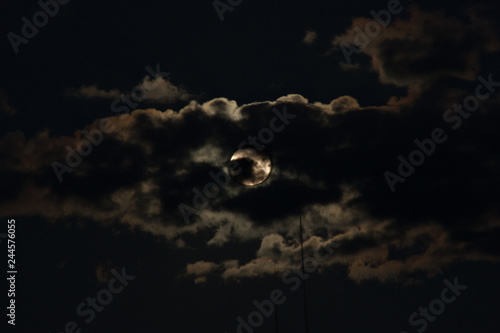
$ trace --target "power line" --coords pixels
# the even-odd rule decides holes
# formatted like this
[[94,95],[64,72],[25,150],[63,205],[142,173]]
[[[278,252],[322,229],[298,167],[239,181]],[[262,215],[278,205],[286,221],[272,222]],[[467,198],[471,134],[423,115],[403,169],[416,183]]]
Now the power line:
[[[299,235],[301,247],[301,269],[303,277],[305,273],[304,260],[303,237],[302,211],[300,196],[300,191],[299,184],[300,186],[299,175],[299,169],[298,164],[299,157],[299,153],[297,150],[296,163],[296,174],[297,198],[297,202],[299,209]],[[304,313],[305,333],[309,333],[308,319],[307,306],[307,295],[306,280],[304,279],[302,284],[303,288],[304,308]]]

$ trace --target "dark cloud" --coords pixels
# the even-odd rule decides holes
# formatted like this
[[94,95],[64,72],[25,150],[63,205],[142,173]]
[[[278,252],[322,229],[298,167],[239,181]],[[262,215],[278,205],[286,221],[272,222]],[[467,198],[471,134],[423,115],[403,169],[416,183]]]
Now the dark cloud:
[[[498,42],[489,24],[474,17],[457,33],[464,23],[437,13],[425,13],[413,7],[408,20],[397,19],[362,51],[368,55],[382,82],[408,87],[406,96],[393,96],[382,106],[361,106],[354,96],[334,96],[330,103],[311,102],[301,95],[291,94],[278,99],[241,105],[225,98],[217,98],[202,104],[192,101],[180,110],[138,109],[128,115],[107,117],[113,125],[113,132],[104,135],[103,141],[59,182],[51,166],[54,161],[65,163],[67,146],[75,149],[85,138],[78,129],[73,136],[55,137],[44,131],[27,140],[21,131],[8,133],[0,142],[0,155],[5,162],[0,169],[0,179],[8,185],[18,184],[8,196],[2,195],[1,215],[40,215],[53,220],[77,216],[105,223],[116,222],[166,238],[180,248],[196,247],[191,241],[201,237],[207,247],[222,247],[236,241],[262,241],[254,259],[241,263],[230,254],[220,262],[198,261],[187,266],[187,274],[202,284],[210,274],[233,278],[270,274],[271,262],[281,271],[298,264],[297,215],[303,212],[307,251],[334,241],[342,244],[336,256],[324,262],[323,266],[338,264],[347,266],[351,278],[357,281],[367,279],[394,280],[416,272],[434,274],[457,259],[498,261],[498,247],[495,238],[500,226],[498,204],[500,177],[499,133],[494,125],[500,123],[498,94],[493,94],[456,130],[443,120],[443,113],[475,92],[474,80],[480,72],[477,64],[479,55],[498,50]],[[274,118],[283,126],[265,146],[272,159],[273,171],[268,180],[256,187],[246,187],[234,182],[222,187],[215,197],[203,199],[202,208],[195,207],[194,200],[217,175],[224,178],[227,161],[241,144],[247,144],[265,128],[270,128]],[[417,147],[413,141],[429,138],[434,128],[443,128],[448,141],[436,145],[434,153],[392,192],[384,176],[386,170],[397,174],[399,154],[406,158]],[[178,204],[185,204],[195,210],[187,224]],[[334,40],[336,45],[353,37],[351,29]],[[367,19],[354,19],[353,27],[362,24]],[[98,128],[98,119],[85,130]],[[493,73],[493,81],[500,81],[500,75]],[[292,116],[285,121],[284,113]]]
[[[470,121],[456,132],[443,122],[441,105],[451,104],[450,89],[431,86],[410,103],[390,109],[389,105],[378,107],[360,107],[352,97],[342,97],[329,104],[309,103],[304,99],[259,103],[238,107],[232,102],[220,99],[201,105],[194,103],[179,111],[138,110],[125,117],[110,117],[116,129],[105,137],[102,143],[59,183],[50,165],[53,159],[64,162],[66,143],[75,148],[81,138],[78,130],[73,138],[49,138],[46,132],[26,142],[18,138],[16,152],[11,151],[15,133],[4,139],[1,153],[13,155],[20,162],[3,167],[2,178],[25,178],[13,203],[2,206],[3,214],[41,214],[51,218],[80,215],[104,221],[115,220],[172,239],[209,228],[214,236],[206,243],[219,246],[235,239],[258,239],[275,232],[295,238],[296,216],[300,210],[304,211],[307,238],[320,234],[343,243],[334,262],[350,265],[351,277],[358,280],[373,277],[392,279],[415,270],[434,271],[437,267],[426,263],[429,256],[445,265],[454,259],[440,257],[432,252],[404,252],[413,247],[421,248],[423,239],[431,236],[427,249],[440,240],[444,249],[452,253],[462,245],[475,247],[474,258],[493,258],[498,250],[492,239],[475,233],[468,239],[450,231],[457,228],[463,233],[477,229],[479,224],[496,233],[498,226],[497,202],[499,179],[497,164],[500,159],[496,145],[500,140],[492,123],[498,123],[498,116],[493,110],[500,104],[493,98],[472,115]],[[266,147],[273,159],[273,173],[267,181],[257,187],[246,187],[232,182],[194,216],[190,225],[186,225],[178,208],[181,202],[193,207],[194,189],[202,191],[207,183],[214,181],[209,172],[223,173],[228,156],[250,135],[257,135],[275,115],[273,108],[282,112],[286,108],[288,114],[297,115]],[[413,140],[426,138],[434,127],[443,127],[449,135],[448,141],[436,147],[436,152],[392,194],[383,175],[386,170],[397,171],[399,153],[406,157],[415,147]],[[266,273],[267,253],[255,263],[257,271],[239,265],[210,270],[230,276]],[[285,259],[287,252],[273,247],[270,256]],[[412,256],[419,258],[420,265],[409,265],[407,259]],[[398,266],[384,273],[390,262]],[[480,239],[483,245],[474,246],[475,239]],[[399,244],[402,237],[407,239],[407,245]],[[21,212],[17,207],[22,204],[28,207]],[[367,266],[358,266],[360,257]],[[31,156],[26,153],[35,149],[37,153]],[[467,256],[462,250],[455,255]],[[296,179],[298,166],[300,184]],[[394,255],[400,251],[407,255]]]
[[410,16],[408,20],[403,20],[398,17],[393,18],[391,24],[373,37],[369,37],[367,42],[359,45],[357,28],[365,32],[365,26],[371,20],[367,18],[357,18],[353,20],[351,28],[341,35],[335,37],[333,44],[338,47],[341,43],[360,46],[360,50],[371,58],[373,68],[379,73],[381,82],[404,86],[413,85],[420,85],[444,76],[450,76],[468,80],[474,80],[479,58],[483,54],[500,50],[498,34],[489,18],[485,17],[483,12],[471,11],[467,18],[463,19],[447,17],[442,12],[425,12],[420,10],[418,6],[410,6],[409,10]]

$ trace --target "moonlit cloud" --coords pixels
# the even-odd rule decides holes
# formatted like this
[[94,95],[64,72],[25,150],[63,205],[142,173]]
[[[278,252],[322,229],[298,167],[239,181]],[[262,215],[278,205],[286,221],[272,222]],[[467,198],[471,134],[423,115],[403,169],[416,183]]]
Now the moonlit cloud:
[[498,276],[500,272],[500,66],[499,2],[427,1],[229,1],[118,1],[80,2],[19,0],[6,2],[4,57],[0,88],[0,218],[9,226],[0,232],[1,246],[15,230],[15,251],[8,252],[17,276],[8,320],[24,332],[263,332],[279,327],[280,332],[408,332],[423,331],[466,332],[468,318],[474,318],[474,332],[487,332],[498,325],[490,314],[500,312]]
[[10,116],[14,115],[18,112],[17,111],[9,102],[8,96],[7,95],[4,89],[0,87],[0,116],[2,115],[6,115]]
[[[144,100],[151,102],[162,103],[166,103],[187,102],[195,96],[189,94],[185,88],[176,86],[166,79],[161,76],[158,76],[154,79],[149,76],[145,76],[137,86],[138,90],[143,91]],[[106,90],[98,88],[97,84],[91,85],[83,85],[76,89],[70,89],[66,91],[66,95],[78,98],[82,98],[89,99],[93,98],[110,99],[120,99],[123,94],[128,94],[125,92],[121,92],[117,89]]]
[[307,31],[306,32],[303,41],[304,44],[308,44],[309,45],[314,43],[317,37],[317,33],[315,31],[309,30]]
[[[262,276],[295,267],[297,263],[297,216],[299,208],[304,217],[305,243],[308,251],[334,241],[341,244],[336,254],[320,264],[324,269],[337,264],[346,266],[350,278],[358,282],[372,278],[395,282],[419,271],[432,276],[445,266],[459,260],[498,261],[499,257],[490,244],[500,227],[500,217],[491,188],[500,181],[498,148],[490,146],[500,138],[498,132],[488,124],[498,123],[499,100],[495,96],[479,106],[468,125],[468,134],[450,131],[450,138],[401,188],[399,196],[391,193],[383,176],[385,170],[397,168],[397,156],[413,151],[415,138],[424,139],[433,128],[449,126],[442,119],[443,111],[471,92],[459,87],[448,87],[435,83],[437,78],[454,77],[469,81],[477,75],[478,40],[484,42],[488,52],[499,49],[497,39],[479,20],[473,20],[444,49],[442,36],[449,36],[460,24],[457,20],[412,8],[408,20],[397,19],[364,49],[382,83],[408,87],[406,95],[390,97],[385,104],[372,106],[361,105],[354,95],[332,96],[329,101],[312,101],[299,94],[288,94],[273,100],[238,105],[236,101],[221,97],[200,103],[192,99],[193,95],[162,77],[143,79],[139,85],[147,90],[147,100],[162,103],[183,101],[187,104],[179,109],[136,109],[130,115],[106,117],[114,128],[71,173],[65,173],[63,182],[59,183],[51,165],[55,160],[65,164],[69,147],[75,149],[85,137],[82,129],[74,129],[73,135],[56,136],[45,130],[28,139],[22,131],[9,132],[0,140],[1,180],[15,188],[0,204],[1,216],[42,216],[52,221],[77,216],[105,224],[112,221],[163,238],[179,250],[200,248],[215,249],[236,244],[260,243],[251,260],[243,261],[230,254],[215,261],[195,260],[187,264],[185,275],[202,284],[210,276],[228,279]],[[213,174],[225,178],[225,164],[240,144],[269,126],[276,111],[295,115],[294,119],[283,123],[283,127],[265,147],[272,159],[273,171],[263,186],[247,188],[234,182],[224,186],[185,222],[178,205],[194,206],[195,196],[214,180]],[[95,85],[80,87],[74,95],[87,98],[112,98],[120,93],[116,90],[100,90]],[[440,63],[446,50],[456,61],[426,72],[419,69],[421,62]],[[362,26],[366,19],[353,20],[353,26],[344,34],[336,37],[334,44],[352,42],[354,26]],[[99,126],[98,118],[84,129],[90,132]],[[312,41],[315,34],[308,31],[307,40]],[[482,245],[472,241],[478,237],[483,237]],[[203,240],[193,241],[195,235],[203,235]],[[475,192],[474,200],[468,200],[470,192]],[[415,208],[416,201],[427,209]],[[300,181],[295,180],[298,168]]]
[[91,85],[83,85],[76,89],[71,89],[66,92],[66,95],[78,98],[84,98],[89,99],[93,98],[112,99],[120,98],[121,92],[117,89],[113,89],[109,90],[101,89],[95,84]]
[[[450,76],[466,80],[474,80],[479,57],[482,52],[494,52],[500,50],[500,42],[488,19],[471,15],[470,20],[465,23],[456,18],[445,17],[441,12],[422,12],[416,5],[409,8],[410,17],[407,21],[395,16],[388,27],[382,28],[378,34],[363,41],[356,29],[364,31],[366,24],[374,19],[361,17],[353,19],[351,27],[344,33],[334,37],[333,44],[342,55],[339,47],[341,43],[354,46],[358,46],[360,51],[370,57],[372,67],[379,75],[381,83],[389,83],[401,86],[418,85],[431,82],[439,77]],[[353,53],[352,57],[360,57],[360,54]],[[344,64],[344,68],[351,68]],[[449,36],[454,36],[451,40]]]
[[[148,92],[145,95],[145,99],[152,102],[170,103],[174,103],[179,101],[186,102],[193,98],[193,95],[189,94],[185,88],[176,86],[169,81],[169,80],[159,76],[154,79],[148,76],[141,81],[138,87]],[[154,89],[149,88],[154,86]]]
[[[297,207],[303,207],[306,247],[310,253],[315,247],[333,241],[343,244],[335,255],[320,264],[325,268],[335,264],[346,265],[351,278],[357,281],[374,278],[385,281],[397,280],[416,272],[435,274],[442,267],[460,259],[497,261],[497,256],[457,235],[451,230],[458,222],[463,231],[471,234],[498,230],[500,220],[486,197],[466,208],[468,220],[459,208],[453,215],[440,202],[439,192],[428,192],[436,183],[428,181],[438,176],[443,184],[453,181],[453,176],[443,172],[451,163],[470,175],[466,184],[448,195],[451,201],[462,198],[467,187],[481,185],[478,181],[485,170],[499,178],[497,169],[487,166],[492,157],[478,155],[466,161],[454,153],[462,145],[460,137],[440,149],[442,155],[429,162],[444,166],[417,173],[407,186],[414,181],[424,186],[405,197],[391,195],[382,176],[384,170],[393,166],[394,156],[407,150],[406,144],[421,135],[420,125],[407,121],[437,102],[418,94],[407,99],[423,98],[424,104],[390,102],[386,106],[362,107],[353,96],[337,96],[330,103],[310,102],[305,97],[294,94],[271,101],[238,106],[234,101],[219,98],[200,104],[193,101],[181,110],[138,109],[126,117],[108,116],[115,129],[60,183],[50,166],[53,161],[65,162],[67,145],[74,148],[83,137],[79,129],[70,137],[53,137],[47,130],[28,140],[20,131],[10,133],[0,141],[0,155],[9,154],[11,163],[2,165],[3,180],[19,182],[17,188],[0,206],[2,216],[15,215],[19,216],[40,215],[52,220],[75,216],[85,217],[102,223],[117,221],[132,228],[163,237],[180,249],[197,248],[201,244],[191,243],[188,236],[211,230],[204,246],[223,247],[236,241],[262,241],[253,260],[242,262],[230,254],[219,262],[198,261],[186,266],[186,274],[202,284],[210,276],[232,279],[260,276],[295,267],[297,263]],[[192,206],[196,188],[202,191],[205,185],[213,180],[208,173],[224,173],[224,162],[240,143],[266,126],[274,115],[272,109],[282,110],[286,107],[288,113],[297,115],[297,119],[286,126],[266,148],[272,156],[275,169],[266,186],[245,189],[235,182],[224,188],[186,225],[177,207],[181,202]],[[494,121],[496,114],[492,112],[496,100],[475,114],[477,124]],[[300,147],[300,184],[298,188],[295,179],[295,147]],[[413,204],[426,195],[427,210],[416,212]],[[96,121],[87,127],[88,132],[98,125]],[[440,119],[427,112],[433,122]],[[488,220],[483,219],[485,212],[490,212]],[[393,132],[399,126],[406,130]],[[476,231],[479,224],[483,231]]]

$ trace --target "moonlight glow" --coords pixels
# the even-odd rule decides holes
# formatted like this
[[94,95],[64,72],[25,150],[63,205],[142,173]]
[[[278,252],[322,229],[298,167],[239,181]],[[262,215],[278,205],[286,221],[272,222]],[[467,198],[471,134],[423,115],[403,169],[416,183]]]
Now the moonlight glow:
[[[237,162],[237,167],[232,168],[228,168],[229,175],[236,181],[241,184],[248,186],[253,186],[261,184],[269,177],[272,168],[270,156],[265,151],[258,151],[253,148],[244,148],[236,151],[233,155],[230,160]],[[234,170],[242,170],[236,173]]]

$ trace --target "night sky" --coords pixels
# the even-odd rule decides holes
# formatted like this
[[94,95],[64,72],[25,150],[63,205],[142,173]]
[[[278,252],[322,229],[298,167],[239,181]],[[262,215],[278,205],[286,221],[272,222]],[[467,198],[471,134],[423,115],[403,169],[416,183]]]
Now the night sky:
[[11,332],[86,332],[329,333],[498,332],[500,253],[500,26],[500,5],[495,1],[294,1],[274,0],[134,1],[2,0],[0,14],[2,35],[0,73],[0,242],[3,276],[8,277],[8,227],[15,223],[15,326],[8,323],[9,285],[5,277],[2,286],[2,324]]

